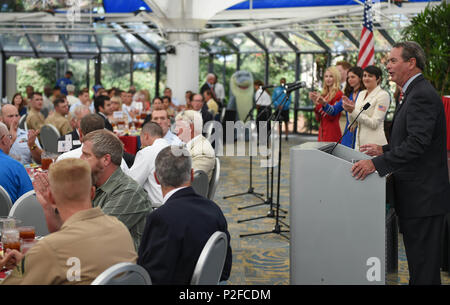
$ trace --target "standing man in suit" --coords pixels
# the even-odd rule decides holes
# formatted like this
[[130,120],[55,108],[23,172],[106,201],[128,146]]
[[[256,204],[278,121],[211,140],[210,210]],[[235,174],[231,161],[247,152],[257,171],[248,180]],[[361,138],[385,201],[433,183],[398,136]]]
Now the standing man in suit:
[[432,85],[423,77],[422,72],[425,67],[425,55],[423,50],[416,42],[401,42],[394,45],[390,53],[387,69],[393,81],[399,85],[402,89],[403,96],[394,116],[389,144],[382,146],[371,144],[361,146],[360,150],[376,158],[357,162],[352,168],[352,174],[357,179],[363,179],[369,174],[377,170],[381,177],[392,172],[394,183],[394,192],[395,208],[399,218],[399,227],[403,237],[408,263],[411,285],[421,285],[440,284],[441,244],[441,235],[444,215],[450,211],[450,191],[447,160],[446,141],[446,121],[442,101]]
[[105,128],[113,132],[113,128],[107,117],[112,114],[112,110],[110,98],[109,96],[100,95],[100,96],[95,97],[94,101],[94,105],[96,113],[104,119],[105,124]]
[[230,245],[230,235],[227,228],[227,222],[219,206],[212,201],[195,193],[191,186],[193,178],[193,171],[191,167],[191,158],[188,151],[176,146],[169,146],[160,151],[155,161],[155,179],[161,186],[163,197],[163,205],[148,215],[138,254],[138,264],[144,267],[149,273],[153,284],[169,284],[186,285],[190,284],[194,269],[201,252],[211,235],[217,231],[225,232],[228,239],[228,247],[225,262],[220,280],[227,280],[230,274],[232,259],[232,253]]

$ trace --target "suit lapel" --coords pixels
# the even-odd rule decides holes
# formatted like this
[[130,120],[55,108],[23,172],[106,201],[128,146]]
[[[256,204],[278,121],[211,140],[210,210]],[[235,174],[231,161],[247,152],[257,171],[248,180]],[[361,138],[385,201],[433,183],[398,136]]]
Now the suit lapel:
[[401,104],[398,105],[395,111],[391,126],[390,125],[390,129],[389,134],[392,134],[392,130],[395,122],[396,117],[397,117],[400,110],[406,103],[407,102],[407,98],[409,94],[416,84],[424,79],[423,75],[421,74],[412,81],[409,85],[406,91],[403,95],[403,99]]

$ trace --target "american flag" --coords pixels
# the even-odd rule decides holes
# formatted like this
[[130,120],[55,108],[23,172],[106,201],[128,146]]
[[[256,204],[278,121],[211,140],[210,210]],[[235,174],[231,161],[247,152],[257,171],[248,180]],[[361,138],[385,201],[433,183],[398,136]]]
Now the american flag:
[[372,12],[372,0],[366,0],[364,4],[364,16],[363,27],[360,40],[360,45],[358,58],[357,65],[364,68],[370,65],[373,65],[374,61],[374,42],[373,35]]

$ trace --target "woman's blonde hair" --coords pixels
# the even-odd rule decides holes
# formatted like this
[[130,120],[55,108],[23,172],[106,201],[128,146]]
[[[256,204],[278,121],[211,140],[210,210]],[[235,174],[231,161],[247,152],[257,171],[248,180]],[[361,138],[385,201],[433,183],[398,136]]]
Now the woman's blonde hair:
[[325,77],[324,75],[323,85],[322,96],[327,96],[330,101],[336,94],[340,89],[340,75],[339,71],[335,66],[331,66],[326,69],[326,73],[328,70],[333,76],[334,81],[331,87],[328,87],[325,82]]

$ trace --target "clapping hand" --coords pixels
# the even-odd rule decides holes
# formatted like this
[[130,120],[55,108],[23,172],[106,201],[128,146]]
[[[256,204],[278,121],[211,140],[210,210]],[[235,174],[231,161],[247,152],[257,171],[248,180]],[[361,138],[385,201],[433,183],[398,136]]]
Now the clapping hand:
[[0,270],[3,266],[4,267],[8,270],[12,269],[22,260],[23,256],[23,254],[22,254],[16,250],[6,249],[6,252],[3,257],[0,254]]
[[309,93],[309,97],[314,103],[316,106],[318,103],[319,93],[314,91],[310,92]]
[[348,98],[347,96],[343,96],[342,98],[343,102],[343,107],[347,112],[352,113],[355,108],[355,103]]
[[28,132],[28,146],[32,146],[35,142],[36,141],[36,137],[38,136],[40,132],[39,130],[35,130],[29,129]]

